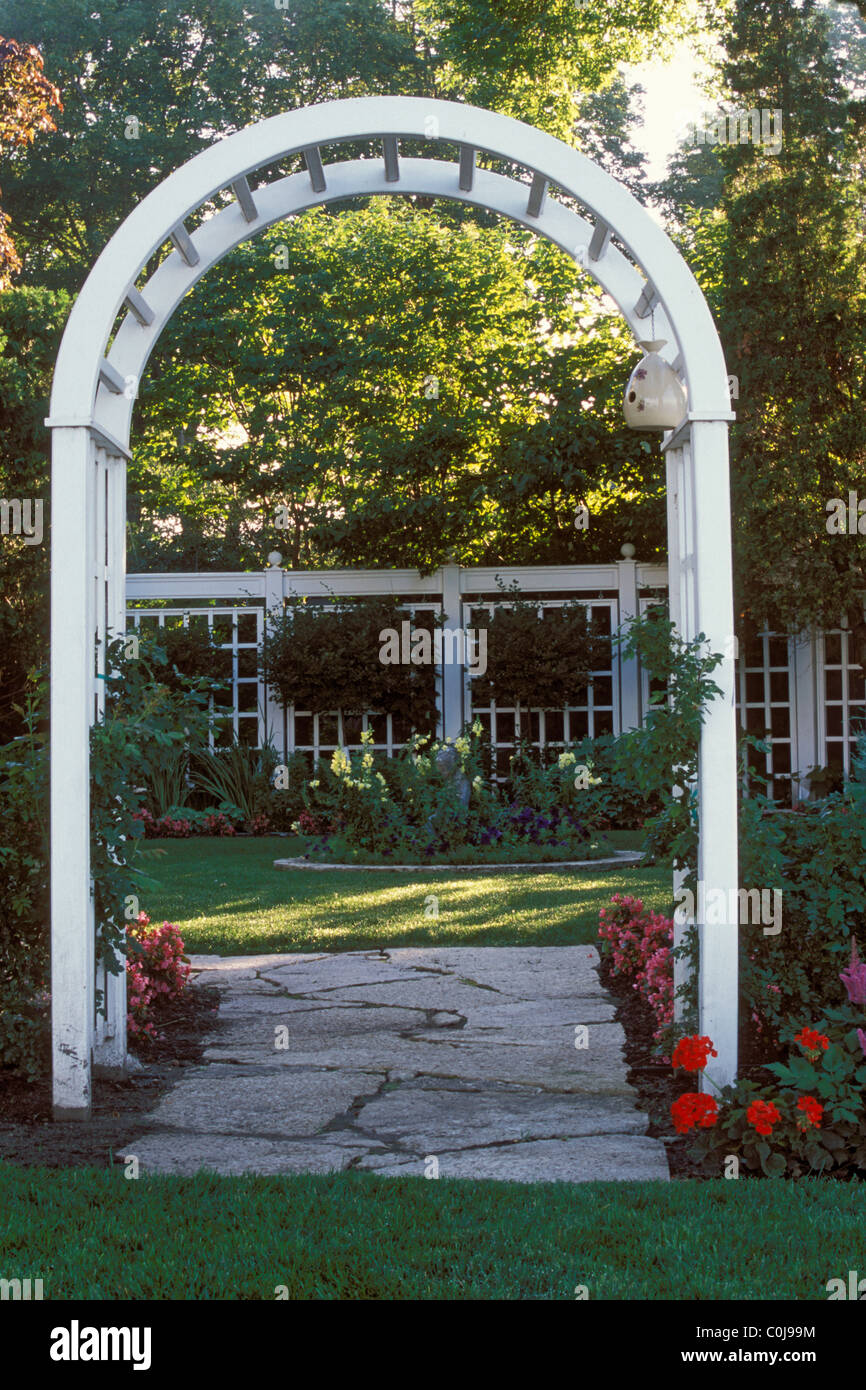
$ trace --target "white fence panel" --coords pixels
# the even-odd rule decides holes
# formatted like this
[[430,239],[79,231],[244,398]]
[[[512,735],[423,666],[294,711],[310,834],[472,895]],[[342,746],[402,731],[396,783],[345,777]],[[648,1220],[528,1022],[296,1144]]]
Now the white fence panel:
[[[579,566],[444,567],[427,576],[413,570],[287,571],[276,565],[258,573],[128,575],[127,584],[127,624],[203,621],[217,633],[230,663],[232,731],[242,741],[259,744],[269,737],[283,754],[296,750],[327,757],[337,746],[357,746],[362,730],[373,729],[375,747],[390,756],[399,749],[406,733],[391,717],[365,713],[349,720],[335,710],[322,713],[280,708],[258,676],[256,652],[267,631],[267,614],[297,595],[322,604],[344,596],[396,595],[408,617],[423,611],[439,614],[447,628],[477,628],[480,615],[506,599],[501,590],[516,582],[523,595],[536,598],[541,612],[577,598],[610,635],[666,592],[668,579],[666,566],[634,562],[631,547],[624,547],[626,558],[615,563]],[[850,660],[845,628],[790,638],[763,627],[742,635],[736,669],[736,699],[741,729],[770,738],[771,752],[754,763],[767,776],[769,793],[781,801],[809,794],[808,772],[817,766],[834,765],[848,774],[858,731],[866,726],[866,686],[862,669]],[[521,733],[541,749],[591,735],[633,727],[645,716],[650,694],[646,673],[620,657],[614,643],[610,662],[596,671],[584,695],[561,711],[516,711],[475,696],[466,667],[444,664],[435,669],[440,734],[453,735],[476,714],[490,730],[500,778]]]

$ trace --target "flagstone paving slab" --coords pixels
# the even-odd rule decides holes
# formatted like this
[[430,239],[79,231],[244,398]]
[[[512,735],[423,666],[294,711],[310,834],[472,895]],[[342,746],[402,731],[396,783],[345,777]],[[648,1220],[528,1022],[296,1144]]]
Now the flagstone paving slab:
[[521,1181],[578,1181],[669,1177],[664,1145],[646,1134],[647,1121],[627,1080],[622,1030],[609,997],[598,982],[594,947],[400,948],[334,954],[191,958],[197,981],[219,988],[221,1008],[201,1064],[189,1068],[124,1146],[146,1172],[313,1173],[357,1169],[384,1177],[411,1174],[487,1178]]

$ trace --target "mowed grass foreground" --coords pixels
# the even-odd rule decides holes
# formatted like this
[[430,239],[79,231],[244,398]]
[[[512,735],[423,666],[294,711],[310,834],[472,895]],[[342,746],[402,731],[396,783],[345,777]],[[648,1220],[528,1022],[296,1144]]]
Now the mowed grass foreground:
[[389,873],[361,869],[344,871],[274,870],[272,861],[297,854],[297,842],[277,837],[146,841],[141,866],[158,884],[140,888],[141,906],[157,921],[168,920],[177,924],[189,952],[215,954],[356,950],[416,945],[568,945],[592,943],[597,939],[599,909],[618,891],[634,894],[658,910],[670,909],[671,876],[663,869],[637,867],[612,870],[532,870]]
[[350,1173],[328,1176],[155,1178],[126,1179],[122,1171],[26,1169],[0,1165],[0,1229],[4,1278],[43,1278],[45,1299],[214,1299],[273,1300],[280,1285],[295,1299],[390,1300],[489,1299],[573,1300],[581,1284],[591,1300],[827,1299],[826,1281],[863,1267],[866,1192],[861,1185],[811,1181],[543,1184],[386,1178]]

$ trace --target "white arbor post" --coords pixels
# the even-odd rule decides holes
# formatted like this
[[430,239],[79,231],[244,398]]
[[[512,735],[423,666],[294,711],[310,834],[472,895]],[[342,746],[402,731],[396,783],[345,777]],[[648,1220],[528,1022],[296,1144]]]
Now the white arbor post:
[[[728,441],[724,421],[694,419],[689,440],[684,443],[684,460],[694,499],[695,534],[694,541],[696,628],[706,636],[710,650],[724,657],[712,676],[722,693],[706,709],[700,740],[698,784],[699,841],[698,880],[708,889],[721,889],[729,906],[738,899],[728,891],[738,886],[738,828],[734,637]],[[699,919],[699,1030],[713,1039],[719,1057],[710,1059],[706,1069],[707,1083],[720,1087],[736,1080],[738,1036],[738,915],[729,911],[725,923],[716,925]]]
[[[666,340],[662,355],[679,371],[688,389],[692,456],[679,434],[668,442],[680,455],[679,543],[679,605],[686,635],[697,618],[712,643],[731,635],[729,516],[725,423],[730,416],[725,362],[709,309],[695,280],[666,234],[626,189],[575,149],[519,121],[461,103],[379,95],[332,102],[275,116],[217,141],[164,180],[136,207],[102,252],[74,305],[58,354],[48,423],[55,431],[52,576],[52,962],[56,1112],[79,1118],[88,1114],[93,1016],[93,934],[90,913],[87,729],[93,715],[93,643],[97,634],[92,527],[95,501],[93,452],[97,442],[114,458],[127,457],[134,392],[164,325],[201,276],[237,245],[297,212],[357,196],[401,194],[448,198],[498,213],[546,237],[574,259],[616,303],[637,342],[646,339],[650,313],[653,336]],[[735,826],[736,764],[727,665],[723,673],[724,696],[711,708],[701,740],[701,870],[725,890],[737,887]],[[736,1069],[736,953],[727,938],[705,935],[701,985],[702,1017],[720,1052],[715,1075],[729,1079]],[[323,161],[322,148],[360,141],[374,143],[381,158]],[[458,160],[402,156],[398,142],[427,142],[435,153],[459,147]],[[529,182],[477,166],[477,151],[524,168]],[[251,176],[303,154],[304,170],[251,185]],[[109,585],[123,585],[123,558],[114,540],[103,558]],[[185,219],[205,205],[209,212],[190,234]],[[445,717],[456,718],[456,698],[448,685]],[[142,271],[153,258],[159,266],[141,286]],[[222,191],[232,189],[235,198],[214,211]],[[103,513],[111,530],[120,523],[108,504]],[[559,189],[587,215],[557,198]],[[157,253],[170,241],[174,249],[160,259]]]
[[[99,674],[108,675],[106,644],[112,638],[124,636],[126,621],[125,586],[126,558],[126,460],[96,447],[96,485],[101,494],[96,511],[94,572],[99,654]],[[98,969],[97,986],[102,996],[101,1008],[96,1011],[93,1057],[102,1074],[117,1077],[125,1075],[127,1068],[127,1000],[125,954],[114,950],[117,974],[102,966]],[[105,699],[105,682],[97,680],[97,712],[103,713]],[[116,904],[118,919],[126,920],[123,904]]]
[[[686,532],[686,509],[684,504],[683,447],[674,447],[670,441],[666,450],[666,493],[668,549],[668,602],[670,619],[680,633],[685,633],[694,606],[693,595],[694,569],[680,559],[688,554],[690,539]],[[675,954],[673,965],[674,1003],[674,1020],[679,1023],[683,1021],[686,1004],[683,992],[693,975],[688,958]],[[693,914],[677,911],[674,916],[673,943],[675,951],[683,947],[690,928],[694,925]],[[681,867],[673,872],[673,894],[676,902],[687,877],[687,870]]]
[[[695,918],[675,923],[674,945],[680,945],[692,919],[699,935],[698,1024],[700,1034],[710,1036],[719,1055],[708,1062],[704,1082],[708,1088],[725,1086],[736,1078],[738,1034],[738,921],[710,924],[700,919],[711,890],[722,890],[726,903],[732,903],[730,889],[738,887],[738,835],[734,637],[727,425],[723,420],[693,419],[682,426],[667,440],[667,491],[669,543],[669,597],[671,617],[684,639],[690,642],[702,631],[711,650],[724,658],[711,677],[722,691],[706,709],[700,739],[697,793],[699,829],[697,876],[699,886]],[[675,991],[690,978],[686,961],[674,959]],[[674,894],[682,887],[685,873],[675,873]],[[682,1018],[682,1000],[676,1000],[676,1018]]]
[[93,508],[95,488],[95,443],[88,427],[55,428],[52,444],[51,679],[51,905],[52,917],[51,972],[54,1114],[57,1119],[89,1119],[91,1110],[91,1046],[94,1018],[94,932],[90,869],[90,802],[89,731],[94,715],[94,657]]

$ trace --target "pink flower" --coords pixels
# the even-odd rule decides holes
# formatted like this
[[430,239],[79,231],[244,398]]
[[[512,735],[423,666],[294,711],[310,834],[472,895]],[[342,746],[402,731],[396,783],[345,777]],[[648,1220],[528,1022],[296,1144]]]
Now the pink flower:
[[856,940],[852,936],[851,959],[849,964],[839,977],[844,985],[851,1003],[862,1006],[866,1005],[866,964],[861,961],[859,957]]
[[149,915],[141,911],[136,921],[128,927],[128,937],[139,947],[134,953],[130,952],[127,962],[128,1000],[128,1025],[130,1037],[157,1039],[159,1035],[155,1024],[149,1015],[152,1006],[158,1002],[171,1000],[179,996],[188,983],[191,967],[183,960],[184,944],[176,926],[165,921],[160,927],[151,927]]
[[858,1040],[865,1058],[866,1056],[866,1033],[863,1029],[857,1028],[857,1034]]

